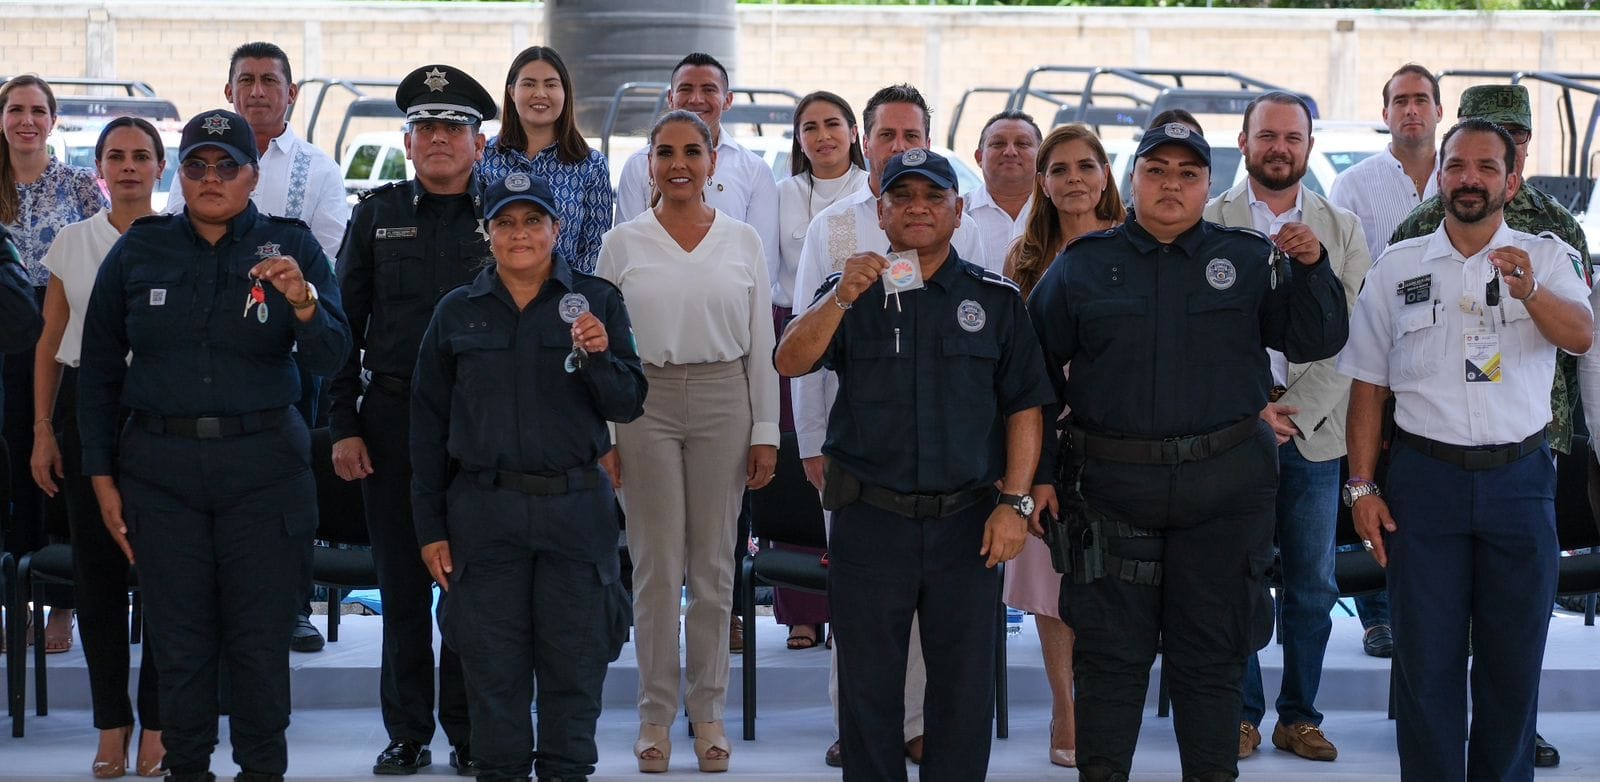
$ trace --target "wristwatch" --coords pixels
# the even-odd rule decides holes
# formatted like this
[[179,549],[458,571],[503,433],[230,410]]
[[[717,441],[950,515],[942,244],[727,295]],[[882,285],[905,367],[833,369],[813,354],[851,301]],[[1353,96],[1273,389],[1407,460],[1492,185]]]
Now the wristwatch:
[[1363,497],[1371,495],[1376,496],[1381,496],[1381,492],[1378,486],[1371,481],[1363,478],[1351,478],[1343,486],[1341,490],[1342,503],[1348,508],[1352,508],[1356,501]]
[[1030,494],[1017,495],[1001,493],[999,497],[999,504],[1012,507],[1024,519],[1030,518],[1035,508],[1035,503]]
[[306,298],[299,302],[288,300],[294,310],[304,310],[316,305],[319,300],[318,292],[314,285],[308,281],[305,282],[306,292]]

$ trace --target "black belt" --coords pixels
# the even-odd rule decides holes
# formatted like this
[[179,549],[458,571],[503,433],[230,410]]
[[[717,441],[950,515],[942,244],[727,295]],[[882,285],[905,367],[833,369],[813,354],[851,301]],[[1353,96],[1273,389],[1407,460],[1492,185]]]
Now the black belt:
[[487,469],[482,471],[493,476],[493,485],[498,488],[514,491],[533,496],[547,496],[562,495],[575,491],[596,489],[600,484],[600,471],[592,465],[558,475],[548,476]]
[[953,515],[974,505],[986,498],[996,496],[993,487],[980,487],[957,493],[940,495],[930,494],[902,494],[882,487],[861,483],[859,500],[875,507],[909,518],[939,518]]
[[1443,443],[1397,429],[1396,438],[1413,449],[1425,455],[1471,471],[1479,471],[1492,469],[1507,465],[1541,449],[1547,438],[1546,430],[1543,428],[1519,443],[1498,445],[1466,447]]
[[137,425],[149,432],[199,439],[215,439],[259,432],[277,426],[287,413],[287,407],[228,417],[210,417],[190,418],[168,417],[141,411],[134,412],[132,416]]
[[409,378],[390,375],[375,372],[371,372],[368,388],[375,388],[388,393],[405,396],[409,395],[411,383]]
[[1069,424],[1064,431],[1072,448],[1088,457],[1135,464],[1173,465],[1211,458],[1249,439],[1256,431],[1259,418],[1249,417],[1222,429],[1207,434],[1154,440],[1120,439],[1091,433]]

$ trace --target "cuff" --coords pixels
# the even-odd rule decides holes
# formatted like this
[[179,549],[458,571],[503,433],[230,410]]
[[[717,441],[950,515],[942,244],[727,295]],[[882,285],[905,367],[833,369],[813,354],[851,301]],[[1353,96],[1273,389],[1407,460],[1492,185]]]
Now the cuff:
[[769,445],[775,447],[779,446],[781,439],[778,422],[757,422],[752,426],[751,445]]
[[815,432],[796,432],[799,456],[803,459],[817,457],[822,455],[822,448],[826,439],[826,431],[819,431]]

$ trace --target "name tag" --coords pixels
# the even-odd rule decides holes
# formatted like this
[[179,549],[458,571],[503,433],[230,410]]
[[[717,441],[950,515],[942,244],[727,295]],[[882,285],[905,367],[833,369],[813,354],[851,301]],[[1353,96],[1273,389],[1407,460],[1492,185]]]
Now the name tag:
[[1404,298],[1404,304],[1420,303],[1427,301],[1431,295],[1431,276],[1425,275],[1400,282],[1397,288],[1396,293]]
[[1502,379],[1502,361],[1499,333],[1475,329],[1464,332],[1465,380],[1470,383],[1500,383]]
[[166,289],[151,289],[149,297],[149,306],[161,306],[165,304],[167,293]]
[[414,239],[417,235],[417,227],[400,227],[398,228],[377,228],[375,234],[375,239]]

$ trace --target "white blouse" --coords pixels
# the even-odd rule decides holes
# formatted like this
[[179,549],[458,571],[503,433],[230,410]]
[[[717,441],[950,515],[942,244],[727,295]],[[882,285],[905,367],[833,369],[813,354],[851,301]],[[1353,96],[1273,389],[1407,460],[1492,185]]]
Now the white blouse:
[[721,362],[745,359],[752,411],[752,445],[777,445],[779,410],[778,375],[771,359],[775,345],[767,270],[761,239],[754,228],[717,210],[710,230],[692,251],[685,251],[662,226],[650,208],[631,220],[613,228],[604,237],[595,273],[617,285],[625,295],[641,361],[656,366]]
[[62,284],[69,306],[69,317],[56,357],[59,364],[78,367],[83,333],[84,317],[99,269],[108,252],[121,236],[109,219],[109,210],[103,210],[86,219],[64,226],[57,235],[41,262]]
[[[789,308],[795,307],[794,288],[802,250],[811,220],[829,206],[841,198],[867,187],[868,176],[866,171],[853,165],[844,175],[831,179],[817,179],[805,174],[791,176],[778,183],[779,205],[779,267],[772,279],[772,299],[775,306]],[[803,305],[809,303],[810,291],[801,297]]]

